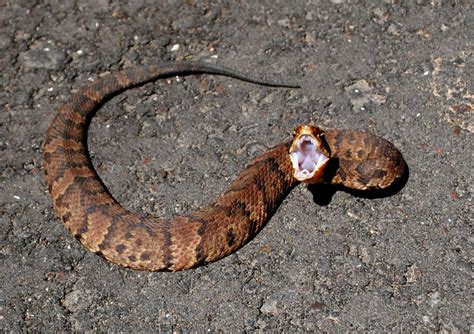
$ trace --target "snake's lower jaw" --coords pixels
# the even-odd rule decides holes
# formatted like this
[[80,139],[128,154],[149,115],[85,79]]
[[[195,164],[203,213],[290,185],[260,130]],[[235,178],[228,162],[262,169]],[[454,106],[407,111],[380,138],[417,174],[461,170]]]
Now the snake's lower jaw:
[[293,175],[298,181],[312,184],[317,183],[321,180],[324,170],[329,161],[329,158],[322,154],[319,157],[316,163],[308,169],[300,167],[302,166],[298,162],[296,154],[290,154],[290,158],[292,161],[294,171]]
[[329,161],[330,153],[328,152],[327,145],[324,138],[324,134],[322,130],[316,127],[309,125],[302,125],[296,129],[293,141],[289,151],[289,154],[293,169],[293,175],[298,181],[308,183],[317,183],[322,177],[324,169]]

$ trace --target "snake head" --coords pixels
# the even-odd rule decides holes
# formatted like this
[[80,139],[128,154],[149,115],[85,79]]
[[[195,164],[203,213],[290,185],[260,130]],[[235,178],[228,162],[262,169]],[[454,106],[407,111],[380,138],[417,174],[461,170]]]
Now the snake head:
[[318,182],[322,175],[324,169],[330,158],[330,151],[322,130],[312,125],[302,125],[296,128],[291,146],[289,152],[294,172],[294,177],[299,181],[310,183],[314,183]]

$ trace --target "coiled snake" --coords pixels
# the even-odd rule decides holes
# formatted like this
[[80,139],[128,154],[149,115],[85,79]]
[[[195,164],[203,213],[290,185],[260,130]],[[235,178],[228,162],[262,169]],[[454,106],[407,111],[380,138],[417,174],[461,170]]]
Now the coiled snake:
[[[381,138],[365,132],[342,130],[323,130],[307,125],[300,126],[295,132],[294,138],[267,151],[253,160],[214,202],[188,215],[165,220],[141,215],[126,210],[112,197],[94,169],[87,150],[87,130],[90,119],[98,107],[111,97],[128,88],[165,77],[204,73],[222,75],[262,85],[292,88],[297,86],[255,79],[233,70],[200,62],[178,62],[154,66],[138,68],[110,74],[80,89],[61,107],[51,124],[43,146],[45,175],[55,210],[70,232],[80,240],[86,248],[121,266],[150,271],[164,270],[175,271],[187,269],[218,260],[240,248],[262,229],[288,193],[300,182],[325,182],[359,190],[388,188],[404,174],[405,163],[400,153],[392,144]],[[326,165],[332,161],[337,161],[330,174],[326,172]]]

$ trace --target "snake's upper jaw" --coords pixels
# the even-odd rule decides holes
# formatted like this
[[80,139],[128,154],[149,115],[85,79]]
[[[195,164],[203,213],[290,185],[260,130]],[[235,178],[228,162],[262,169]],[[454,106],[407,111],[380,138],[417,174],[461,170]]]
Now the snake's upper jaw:
[[326,144],[323,131],[313,126],[307,125],[302,125],[296,129],[292,144],[290,148],[289,153],[294,172],[294,177],[299,181],[309,183],[315,183],[319,181],[325,167],[329,161],[330,155],[327,144]]

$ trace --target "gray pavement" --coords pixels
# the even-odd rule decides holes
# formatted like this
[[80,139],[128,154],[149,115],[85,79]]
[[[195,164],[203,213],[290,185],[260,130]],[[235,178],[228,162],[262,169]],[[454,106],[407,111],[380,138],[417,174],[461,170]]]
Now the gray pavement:
[[[378,1],[349,4],[344,1],[130,1],[128,5],[106,1],[0,1],[0,211],[0,332],[74,331],[149,332],[157,330],[183,332],[353,332],[473,332],[472,286],[473,246],[472,228],[473,156],[473,8],[469,1]],[[407,184],[396,195],[382,198],[365,198],[338,191],[322,205],[304,185],[294,190],[260,234],[238,252],[214,264],[182,273],[146,273],[122,269],[87,251],[70,236],[52,210],[41,167],[41,144],[56,110],[74,90],[103,73],[135,65],[187,59],[208,61],[266,78],[284,78],[300,82],[304,88],[297,90],[267,88],[222,77],[204,75],[164,80],[122,93],[105,105],[94,118],[89,134],[90,151],[96,168],[114,196],[129,209],[165,217],[185,213],[212,201],[251,158],[287,138],[297,124],[310,122],[325,127],[369,130],[390,140],[401,150],[411,170]]]

